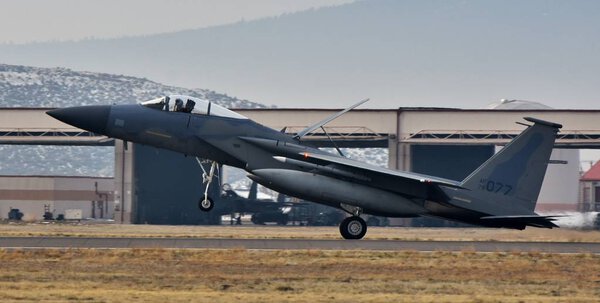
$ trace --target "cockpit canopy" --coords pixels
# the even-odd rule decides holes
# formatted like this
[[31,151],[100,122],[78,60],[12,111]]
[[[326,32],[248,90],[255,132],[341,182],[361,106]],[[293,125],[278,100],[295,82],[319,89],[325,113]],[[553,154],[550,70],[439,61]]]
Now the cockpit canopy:
[[172,112],[179,112],[196,114],[201,115],[208,115],[240,119],[247,119],[246,117],[207,100],[181,95],[171,95],[147,101],[141,103],[141,105],[151,108],[161,110]]

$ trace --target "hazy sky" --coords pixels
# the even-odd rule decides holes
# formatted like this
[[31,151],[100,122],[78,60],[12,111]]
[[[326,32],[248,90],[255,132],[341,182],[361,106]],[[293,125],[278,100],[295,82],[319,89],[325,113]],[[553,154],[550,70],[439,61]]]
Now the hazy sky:
[[[371,97],[372,101],[364,107],[434,106],[482,107],[501,98],[514,98],[538,101],[558,108],[600,108],[600,1],[509,1],[470,0],[452,1],[397,1],[358,2],[340,15],[334,12],[323,14],[331,24],[321,22],[316,30],[310,26],[315,20],[301,19],[307,21],[294,28],[294,19],[284,24],[293,26],[282,32],[281,41],[292,42],[313,37],[306,29],[325,32],[312,38],[307,45],[270,48],[298,55],[272,64],[249,60],[241,53],[228,57],[234,66],[206,73],[206,81],[179,82],[166,72],[167,80],[148,72],[130,73],[125,70],[98,70],[104,72],[130,74],[173,85],[213,89],[240,97],[277,106],[342,107],[365,97]],[[155,34],[252,20],[326,6],[342,5],[352,0],[68,0],[0,0],[0,43],[26,43],[34,41],[73,40]],[[46,66],[58,66],[53,62],[41,62],[45,49],[22,62],[10,60],[10,56],[0,53],[0,63]],[[62,65],[76,69],[99,71],[87,66],[70,65],[73,58],[68,57]],[[340,34],[355,34],[360,40],[340,39]],[[264,57],[269,60],[282,59],[266,51]],[[313,59],[313,66],[295,58]],[[278,37],[276,28],[271,31],[271,38]],[[251,38],[270,38],[255,33]],[[338,49],[344,49],[345,56],[338,55]],[[258,76],[253,73],[255,69],[263,72]],[[289,37],[288,33],[297,33],[298,37]],[[219,46],[220,41],[210,41]],[[246,25],[243,30],[254,27]]]
[[352,2],[352,0],[185,0],[16,0],[1,0],[0,5],[0,43],[25,43],[35,41],[64,40],[75,40],[92,37],[99,38],[118,37],[126,35],[139,35],[160,33],[232,23],[242,20],[249,20],[319,7],[336,5]]
[[[0,45],[0,62],[41,67],[67,67],[75,70],[112,73],[143,77],[169,85],[210,89],[254,101],[281,107],[340,107],[370,96],[369,107],[436,106],[479,108],[503,98],[537,101],[556,108],[600,108],[600,1],[510,0],[376,0],[364,1],[332,0],[192,1],[138,0],[122,1],[100,0],[0,0],[0,41],[23,42],[146,35],[168,32],[172,33],[133,39],[88,40],[77,43],[50,43],[15,46]],[[237,24],[193,31],[172,32],[233,22]],[[283,18],[268,18],[250,22],[239,22],[286,14]],[[294,14],[290,13],[317,7],[322,9]]]

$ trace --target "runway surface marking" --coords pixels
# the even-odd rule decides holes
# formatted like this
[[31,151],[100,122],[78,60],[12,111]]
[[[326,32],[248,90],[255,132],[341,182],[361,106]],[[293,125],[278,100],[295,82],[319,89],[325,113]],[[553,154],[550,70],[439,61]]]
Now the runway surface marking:
[[504,242],[482,241],[413,241],[391,240],[325,240],[303,239],[239,239],[223,238],[219,239],[211,238],[108,238],[86,237],[0,237],[0,248],[182,248],[205,249],[230,249],[234,248],[249,249],[264,249],[273,250],[278,249],[289,250],[308,249],[331,250],[378,250],[453,251],[502,252],[520,251],[525,252],[573,253],[589,253],[600,254],[600,243],[554,242]]

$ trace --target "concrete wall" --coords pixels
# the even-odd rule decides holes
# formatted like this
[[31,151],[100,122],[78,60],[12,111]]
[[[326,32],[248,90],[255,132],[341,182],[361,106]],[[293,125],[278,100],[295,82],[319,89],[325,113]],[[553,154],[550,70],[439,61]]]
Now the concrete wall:
[[575,131],[589,133],[600,133],[600,125],[598,125],[598,119],[600,111],[594,110],[461,110],[439,109],[401,109],[399,115],[399,134],[401,139],[405,138],[409,135],[424,130],[481,130],[485,131],[504,130],[510,130],[521,131],[524,127],[514,122],[527,122],[522,119],[528,116],[563,124],[563,131]]
[[548,166],[536,207],[536,212],[544,213],[551,212],[574,212],[579,210],[579,182],[580,174],[579,169],[580,163],[579,150],[561,149],[554,149],[551,156],[551,160],[563,160],[569,162],[566,164],[550,164]]
[[133,151],[133,143],[127,143],[121,140],[115,140],[115,163],[114,186],[115,220],[120,223],[132,223],[133,195],[132,182],[134,165],[132,149]]
[[[274,129],[280,129],[284,127],[301,128],[314,124],[339,111],[331,109],[236,109],[235,111],[249,118]],[[343,115],[326,125],[330,127],[367,127],[374,132],[379,133],[394,134],[396,127],[397,110],[393,109],[371,110],[357,109]]]

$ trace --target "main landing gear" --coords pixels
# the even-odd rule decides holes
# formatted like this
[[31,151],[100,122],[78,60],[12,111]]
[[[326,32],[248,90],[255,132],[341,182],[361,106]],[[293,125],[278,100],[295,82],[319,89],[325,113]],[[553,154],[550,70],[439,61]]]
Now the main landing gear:
[[367,231],[367,224],[360,216],[362,213],[362,209],[359,207],[352,206],[344,204],[341,204],[341,208],[351,214],[352,216],[346,218],[341,222],[339,227],[341,235],[345,239],[362,239],[365,235]]
[[196,158],[197,161],[203,171],[203,184],[206,184],[204,194],[200,200],[198,206],[201,211],[207,212],[211,210],[214,206],[214,202],[208,195],[209,187],[215,174],[215,172],[218,168],[217,162],[211,160],[211,167],[208,173],[205,170],[200,159]]
[[352,216],[346,218],[341,222],[339,227],[341,235],[345,239],[359,239],[363,238],[367,231],[367,224],[363,219],[358,216]]

